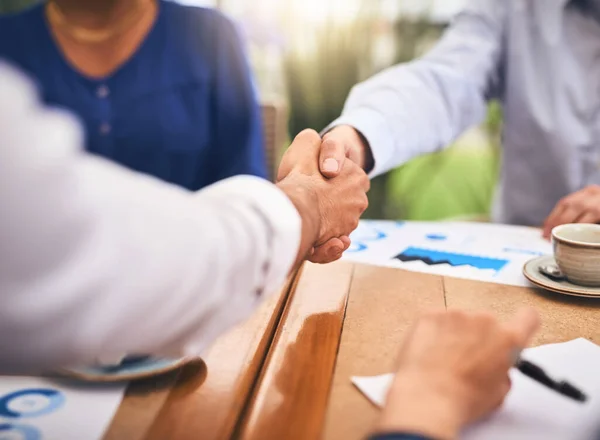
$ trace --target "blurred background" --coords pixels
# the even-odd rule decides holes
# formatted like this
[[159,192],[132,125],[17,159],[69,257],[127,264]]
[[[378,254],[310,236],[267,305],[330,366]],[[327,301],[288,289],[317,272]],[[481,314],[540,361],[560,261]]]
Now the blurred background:
[[[412,60],[434,45],[454,15],[460,10],[466,0],[178,0],[186,4],[218,8],[237,21],[244,37],[262,101],[273,109],[281,123],[274,129],[278,130],[276,156],[281,154],[293,136],[305,128],[322,129],[340,114],[346,97],[354,84],[393,64]],[[419,158],[375,180],[370,195],[371,205],[365,218],[424,220],[451,219],[485,219],[489,211],[498,174],[501,113],[498,104],[491,103],[486,121],[479,127],[475,127],[443,152]],[[37,0],[0,0],[0,13],[10,13],[32,5]]]

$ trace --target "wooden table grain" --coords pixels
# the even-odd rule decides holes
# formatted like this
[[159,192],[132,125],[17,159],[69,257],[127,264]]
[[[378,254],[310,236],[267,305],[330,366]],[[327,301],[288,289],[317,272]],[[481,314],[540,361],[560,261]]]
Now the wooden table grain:
[[259,380],[253,391],[249,406],[242,416],[235,437],[246,440],[265,439],[309,440],[323,438],[327,440],[345,440],[362,439],[372,430],[379,411],[352,386],[349,378],[354,375],[375,375],[392,371],[398,349],[408,328],[421,313],[433,309],[455,308],[492,311],[502,320],[507,320],[518,307],[528,305],[538,309],[544,323],[532,345],[566,341],[582,336],[600,344],[600,301],[566,297],[529,288],[500,285],[405,271],[346,263],[337,263],[329,266],[306,265],[291,294]]
[[204,357],[204,363],[190,364],[184,368],[161,377],[135,383],[128,388],[126,396],[103,440],[219,440],[232,438],[263,365],[293,283],[291,279],[280,293],[272,297],[247,321],[217,341]]

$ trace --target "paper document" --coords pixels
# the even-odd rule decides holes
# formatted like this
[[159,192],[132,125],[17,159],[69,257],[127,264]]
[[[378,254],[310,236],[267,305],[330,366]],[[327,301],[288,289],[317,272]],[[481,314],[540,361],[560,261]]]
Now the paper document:
[[122,400],[126,385],[84,384],[30,377],[0,377],[0,440],[22,439],[27,440],[66,440],[70,439],[101,440],[110,424]]
[[[502,408],[489,418],[467,428],[460,436],[460,440],[543,440],[586,440],[594,438],[589,432],[577,433],[578,427],[600,425],[600,397],[600,347],[585,339],[578,339],[566,343],[554,344],[528,349],[523,352],[523,358],[539,365],[554,378],[568,381],[583,391],[588,397],[588,401],[582,404],[559,394],[541,385],[513,369],[510,373],[513,386]],[[353,377],[352,381],[365,396],[379,407],[383,404],[394,376],[389,374],[375,377]]]
[[528,282],[522,274],[523,265],[531,259],[539,256],[552,254],[551,244],[542,238],[540,230],[533,228],[484,223],[456,222],[408,222],[374,221],[361,221],[359,228],[351,234],[352,245],[344,254],[343,259],[356,262],[391,267],[396,267],[408,270],[518,286],[529,286]]

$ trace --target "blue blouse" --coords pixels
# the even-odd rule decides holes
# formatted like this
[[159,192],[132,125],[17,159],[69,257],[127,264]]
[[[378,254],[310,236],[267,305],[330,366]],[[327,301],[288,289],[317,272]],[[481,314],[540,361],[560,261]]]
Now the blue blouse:
[[43,6],[37,6],[21,14],[0,17],[0,56],[18,65],[36,79],[45,102],[69,109],[80,117],[86,129],[86,149],[133,169],[194,190],[234,175],[248,174],[266,177],[266,170],[260,109],[258,105],[249,67],[234,25],[220,13],[214,10],[187,6],[160,0],[158,15],[153,27],[136,53],[114,73],[103,79],[89,78],[77,71],[63,55],[54,40],[46,21]]

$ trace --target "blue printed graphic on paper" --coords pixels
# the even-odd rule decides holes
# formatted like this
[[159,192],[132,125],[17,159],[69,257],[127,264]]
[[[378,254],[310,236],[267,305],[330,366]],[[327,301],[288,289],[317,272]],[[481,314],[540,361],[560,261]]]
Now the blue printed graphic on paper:
[[443,241],[447,239],[447,236],[446,236],[442,234],[430,234],[426,236],[427,239],[435,241]]
[[11,418],[21,418],[36,417],[50,413],[61,407],[65,401],[65,397],[61,392],[54,389],[48,389],[41,388],[37,389],[26,389],[17,391],[6,395],[0,398],[0,417]]
[[378,241],[387,238],[387,234],[381,231],[373,229],[372,233],[374,234],[362,238],[363,241]]
[[494,270],[498,272],[506,266],[510,262],[507,260],[475,256],[471,255],[462,254],[438,251],[414,247],[410,247],[393,258],[404,262],[415,261],[421,261],[428,265],[448,264],[452,266],[465,266],[465,265],[484,270]]
[[361,252],[367,250],[369,246],[365,243],[373,242],[377,242],[385,239],[389,236],[384,232],[375,228],[369,227],[369,230],[365,231],[360,229],[351,236],[352,240],[352,244],[346,252],[351,253]]
[[35,427],[27,425],[5,424],[0,424],[0,440],[13,440],[17,438],[25,440],[41,440],[42,438],[41,434]]
[[346,252],[352,253],[355,252],[361,252],[367,249],[367,246],[361,243],[359,243],[353,242]]
[[523,249],[511,248],[505,248],[504,247],[503,252],[512,253],[522,254],[526,255],[539,256],[545,255],[544,253],[540,252]]

